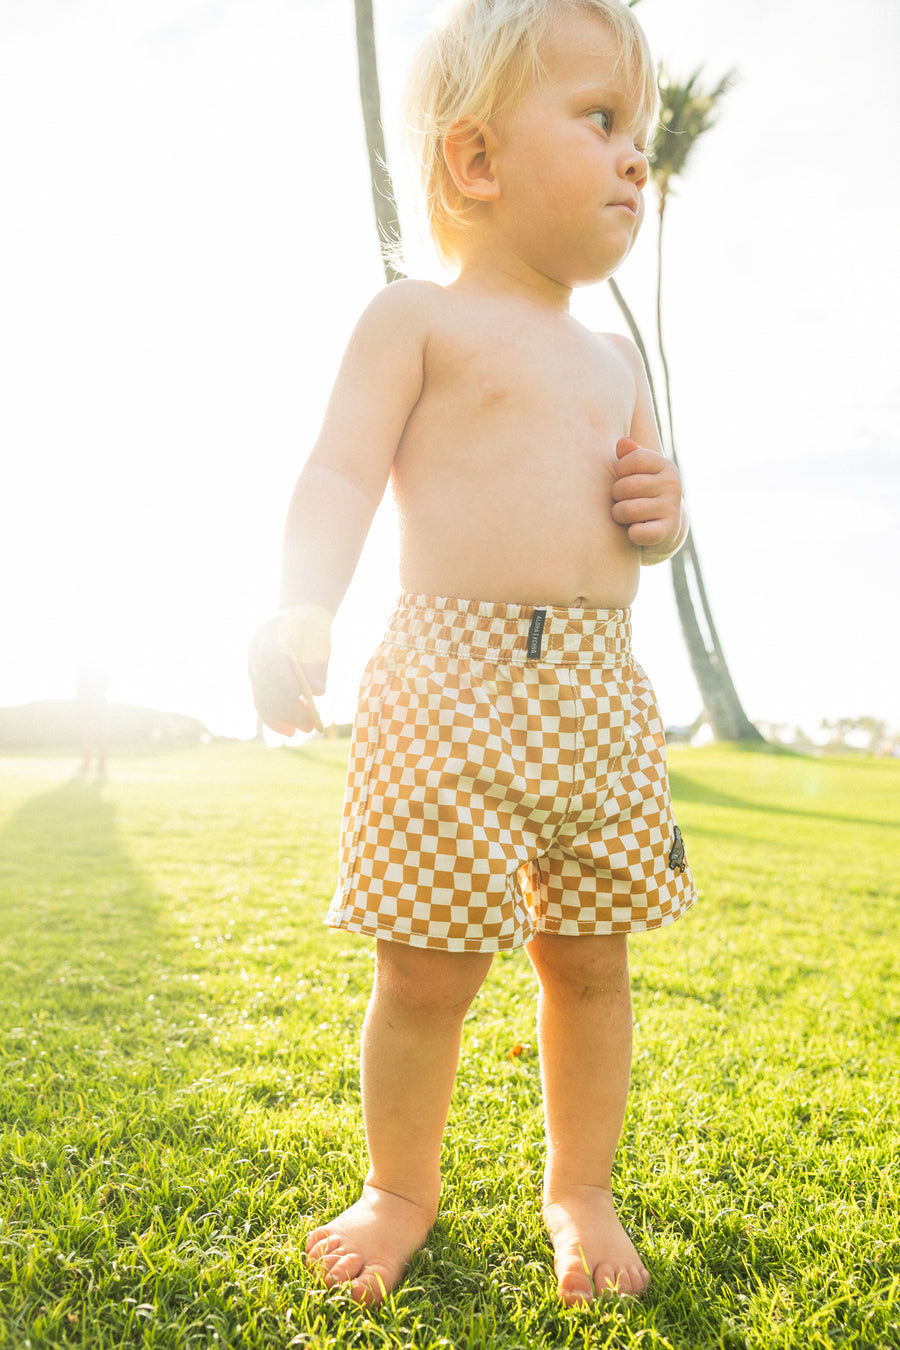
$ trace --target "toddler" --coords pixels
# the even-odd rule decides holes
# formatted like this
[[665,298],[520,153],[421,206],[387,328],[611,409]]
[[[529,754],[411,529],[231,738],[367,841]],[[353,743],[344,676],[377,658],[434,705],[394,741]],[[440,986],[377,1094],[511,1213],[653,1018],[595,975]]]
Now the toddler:
[[644,32],[620,0],[466,0],[425,45],[413,74],[409,104],[432,238],[456,276],[447,286],[405,279],[382,290],[363,315],[349,343],[320,433],[291,500],[286,530],[281,610],[259,630],[250,651],[256,705],[265,723],[284,735],[318,725],[313,698],[324,690],[330,627],[389,479],[401,519],[401,598],[386,635],[365,672],[355,726],[342,827],[340,881],[326,921],[377,940],[374,985],[362,1032],[362,1101],[370,1166],[358,1201],[309,1236],[308,1260],[327,1285],[348,1285],[354,1299],[375,1304],[397,1285],[439,1212],[441,1140],[454,1082],[462,1022],[497,952],[524,946],[539,981],[538,1034],[548,1144],[542,1203],[561,1297],[569,1305],[611,1292],[640,1295],[650,1278],[613,1206],[612,1165],[627,1102],[632,1034],[627,935],[672,922],[693,902],[695,892],[669,799],[662,729],[651,686],[631,654],[629,614],[642,566],[671,557],[688,532],[678,472],[662,454],[641,359],[629,340],[588,331],[568,313],[572,290],[608,278],[629,252],[640,227],[658,94]]

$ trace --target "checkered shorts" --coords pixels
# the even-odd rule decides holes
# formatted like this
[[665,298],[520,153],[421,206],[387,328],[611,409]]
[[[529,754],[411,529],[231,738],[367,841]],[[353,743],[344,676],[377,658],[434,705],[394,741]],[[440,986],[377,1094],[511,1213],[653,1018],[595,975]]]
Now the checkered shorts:
[[406,595],[402,597],[386,636],[365,671],[354,733],[342,824],[340,881],[325,922],[334,927],[439,950],[491,952],[521,946],[537,931],[567,935],[630,933],[668,924],[692,904],[696,894],[670,804],[661,721],[650,684],[630,654],[630,611],[543,608]]

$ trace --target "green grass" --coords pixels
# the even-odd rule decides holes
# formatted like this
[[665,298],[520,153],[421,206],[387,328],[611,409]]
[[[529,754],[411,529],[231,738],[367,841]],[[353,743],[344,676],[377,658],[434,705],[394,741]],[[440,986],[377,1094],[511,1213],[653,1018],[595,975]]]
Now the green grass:
[[345,745],[324,744],[296,752],[235,745],[115,761],[107,784],[85,784],[71,776],[72,761],[33,757],[0,759],[0,1347],[330,1347],[581,1347],[752,1350],[898,1346],[898,867],[900,763],[805,758],[716,747],[672,752],[672,784],[702,903],[674,927],[631,942],[637,1027],[633,1092],[616,1174],[623,1212],[654,1277],[650,1297],[567,1311],[558,1306],[538,1211],[542,1150],[538,1065],[532,1053],[535,984],[523,953],[498,959],[469,1018],[446,1145],[444,1214],[406,1282],[382,1311],[369,1312],[312,1285],[302,1264],[303,1237],[314,1222],[355,1198],[363,1157],[356,1055],[371,970],[370,944],[321,927],[333,879]]

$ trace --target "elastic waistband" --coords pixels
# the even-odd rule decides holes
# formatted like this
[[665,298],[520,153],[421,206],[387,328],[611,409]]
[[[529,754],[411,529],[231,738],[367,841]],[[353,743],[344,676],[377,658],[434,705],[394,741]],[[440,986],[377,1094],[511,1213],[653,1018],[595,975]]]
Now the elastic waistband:
[[463,655],[500,663],[520,664],[543,663],[574,665],[618,665],[631,649],[631,612],[629,608],[607,610],[521,605],[403,594],[400,598],[384,640],[389,645],[441,655]]

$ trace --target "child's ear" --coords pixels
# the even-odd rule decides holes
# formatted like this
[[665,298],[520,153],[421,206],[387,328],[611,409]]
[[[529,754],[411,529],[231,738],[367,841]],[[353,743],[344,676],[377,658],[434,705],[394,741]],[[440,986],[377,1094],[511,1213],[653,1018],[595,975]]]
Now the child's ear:
[[495,169],[494,158],[497,145],[496,137],[489,124],[469,118],[458,121],[452,125],[444,140],[443,151],[446,164],[457,188],[464,197],[480,201],[493,201],[500,197],[500,188]]

